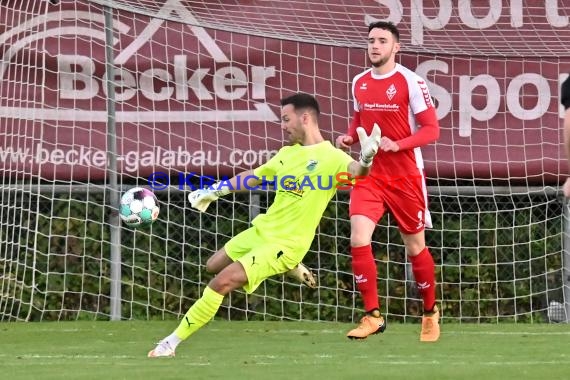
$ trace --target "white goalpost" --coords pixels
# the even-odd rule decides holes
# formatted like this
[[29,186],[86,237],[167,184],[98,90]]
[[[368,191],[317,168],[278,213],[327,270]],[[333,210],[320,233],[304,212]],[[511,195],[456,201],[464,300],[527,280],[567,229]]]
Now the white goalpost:
[[[29,1],[7,0],[0,7],[0,321],[100,319],[177,319],[200,295],[211,276],[205,272],[205,260],[270,204],[274,193],[261,191],[227,197],[202,214],[190,209],[185,195],[204,180],[224,178],[263,163],[284,144],[279,124],[279,99],[298,91],[314,93],[322,106],[322,133],[330,141],[347,129],[351,114],[350,82],[366,65],[366,24],[377,19],[397,23],[403,38],[399,61],[427,79],[441,126],[441,139],[424,150],[433,227],[425,233],[437,267],[438,297],[445,322],[567,322],[570,318],[569,210],[557,187],[568,173],[562,145],[559,87],[570,71],[568,43],[570,39],[570,0],[535,2],[491,0],[486,1],[416,0],[293,1],[91,0]],[[352,277],[349,249],[348,192],[342,190],[330,203],[305,262],[318,275],[319,289],[308,289],[285,277],[271,279],[251,295],[236,291],[225,302],[217,317],[228,319],[354,321],[363,309]],[[383,311],[391,321],[418,321],[420,303],[398,231],[388,214],[377,228],[373,241]],[[132,229],[118,224],[117,201],[121,193],[132,186],[152,187],[161,203],[160,217],[150,228]]]

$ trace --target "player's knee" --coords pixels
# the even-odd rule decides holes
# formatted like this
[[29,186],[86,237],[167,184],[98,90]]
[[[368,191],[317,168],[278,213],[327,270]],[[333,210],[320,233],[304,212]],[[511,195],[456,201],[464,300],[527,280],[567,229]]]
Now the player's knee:
[[232,262],[229,260],[227,261],[218,255],[214,255],[207,260],[206,265],[206,271],[209,273],[213,274],[217,274],[229,264]]
[[206,263],[206,271],[212,274],[216,274],[218,273],[233,262],[229,257],[224,250],[220,250],[208,259]]
[[352,215],[350,220],[351,222],[351,233],[350,237],[351,243],[351,247],[356,247],[363,246],[367,245],[371,243],[372,236],[376,226],[376,223],[371,219],[373,218],[363,215]]
[[214,262],[213,258],[209,258],[206,263],[206,270],[208,273],[215,274],[219,272],[216,265],[215,264],[215,260]]
[[246,282],[239,281],[231,276],[225,276],[219,275],[212,279],[208,285],[213,290],[222,295],[226,295],[234,290],[243,286]]
[[371,237],[367,234],[363,233],[360,231],[352,231],[350,237],[350,243],[351,247],[358,247],[367,245],[371,243]]
[[412,256],[412,257],[416,256],[422,252],[425,248],[425,243],[419,242],[406,242],[406,251],[408,256]]

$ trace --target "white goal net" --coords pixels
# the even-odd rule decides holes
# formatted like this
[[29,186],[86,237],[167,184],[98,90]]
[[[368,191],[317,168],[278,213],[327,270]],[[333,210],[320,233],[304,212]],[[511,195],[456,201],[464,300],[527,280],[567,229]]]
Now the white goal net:
[[[202,215],[189,208],[185,195],[203,178],[224,178],[265,162],[284,142],[278,119],[280,98],[302,90],[316,95],[322,108],[320,124],[328,140],[346,131],[351,115],[350,79],[366,67],[366,25],[373,20],[391,20],[401,28],[403,50],[398,60],[428,80],[442,129],[440,141],[423,149],[429,181],[430,204],[434,227],[425,233],[437,267],[438,295],[445,321],[480,322],[556,322],[569,320],[570,303],[565,204],[557,188],[568,172],[561,139],[560,84],[570,72],[570,1],[432,0],[279,1],[103,0],[7,0],[0,3],[0,320],[139,319],[178,318],[198,298],[211,276],[204,271],[205,260],[231,237],[246,228],[253,217],[264,210],[274,195],[268,190],[226,197]],[[218,316],[229,319],[271,319],[351,321],[360,316],[362,305],[352,278],[349,251],[348,193],[340,192],[327,210],[305,262],[318,275],[319,289],[308,289],[284,277],[270,279],[251,296],[236,291],[225,302]],[[388,215],[377,228],[373,241],[383,311],[393,321],[417,321],[420,303],[397,229]],[[132,229],[118,224],[117,199],[124,190],[136,185],[154,188],[161,205],[160,219],[148,229]]]

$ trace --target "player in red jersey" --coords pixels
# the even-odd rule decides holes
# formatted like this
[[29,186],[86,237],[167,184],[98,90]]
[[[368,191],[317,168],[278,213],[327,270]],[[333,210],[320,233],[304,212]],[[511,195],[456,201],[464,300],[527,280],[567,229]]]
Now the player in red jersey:
[[386,326],[380,311],[377,282],[377,270],[371,246],[371,240],[376,225],[386,211],[390,212],[397,222],[411,264],[417,287],[422,298],[424,310],[420,340],[433,342],[439,339],[439,311],[436,305],[435,268],[432,256],[425,244],[424,227],[431,227],[431,220],[427,205],[427,195],[423,161],[420,147],[436,141],[439,136],[439,124],[426,81],[410,70],[396,62],[395,56],[400,49],[399,32],[396,26],[389,22],[380,21],[369,25],[368,42],[368,56],[372,67],[353,77],[352,92],[354,100],[354,116],[347,134],[339,136],[336,141],[337,147],[345,149],[359,140],[355,129],[361,125],[369,134],[375,124],[379,126],[382,134],[380,149],[373,162],[370,174],[366,179],[357,182],[351,193],[350,206],[352,268],[358,288],[363,299],[366,315],[362,318],[358,327],[348,332],[347,337],[354,339],[363,339],[372,334],[383,332]]

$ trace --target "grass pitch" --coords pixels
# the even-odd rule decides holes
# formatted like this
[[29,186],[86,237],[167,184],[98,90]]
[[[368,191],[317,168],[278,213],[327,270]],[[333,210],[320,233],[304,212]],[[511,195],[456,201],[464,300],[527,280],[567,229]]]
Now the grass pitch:
[[313,322],[238,322],[214,321],[179,346],[176,358],[147,359],[146,354],[158,340],[171,332],[177,325],[176,321],[123,322],[66,322],[0,323],[0,377],[6,379],[175,379],[312,379],[316,380],[381,379],[485,380],[498,379],[570,379],[570,325],[529,325],[525,324],[477,325],[443,324],[441,340],[436,343],[419,343],[419,324],[389,324],[385,334],[373,336],[363,341],[350,341],[344,336],[352,324]]

